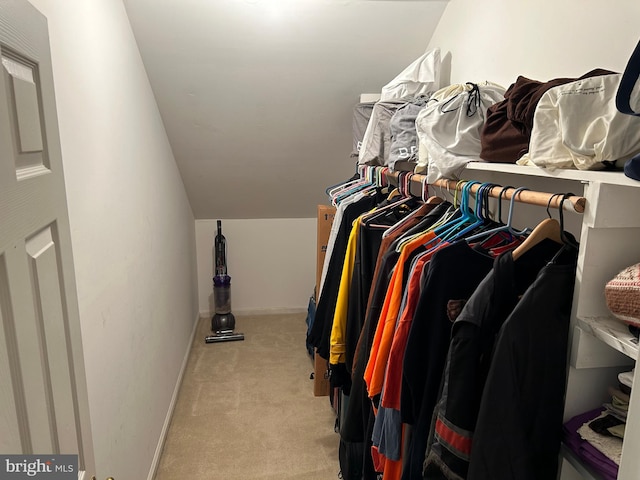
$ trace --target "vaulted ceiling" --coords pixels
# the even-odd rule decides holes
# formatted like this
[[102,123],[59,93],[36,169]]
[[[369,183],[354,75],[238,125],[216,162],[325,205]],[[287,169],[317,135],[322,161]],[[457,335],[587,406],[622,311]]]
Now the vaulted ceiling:
[[314,217],[317,203],[326,203],[324,188],[346,179],[355,172],[355,160],[350,157],[352,142],[351,121],[353,108],[362,93],[378,93],[383,85],[424,52],[448,1],[444,0],[123,0],[196,218],[283,218]]

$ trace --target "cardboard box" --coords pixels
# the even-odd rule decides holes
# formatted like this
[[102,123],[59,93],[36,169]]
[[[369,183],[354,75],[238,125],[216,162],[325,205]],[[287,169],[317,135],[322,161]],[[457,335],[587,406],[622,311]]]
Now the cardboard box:
[[319,291],[320,283],[324,260],[326,255],[327,247],[328,242],[333,221],[336,211],[335,207],[328,205],[318,205],[317,210],[317,261],[316,284],[316,298]]
[[315,351],[314,358],[314,396],[329,396],[330,385],[328,375],[328,362],[317,354]]
[[[333,220],[335,216],[336,208],[329,205],[318,205],[317,210],[317,258],[316,281],[316,299],[319,292],[320,281],[329,238]],[[328,362],[316,354],[314,356],[314,396],[328,396],[330,387],[328,375]]]

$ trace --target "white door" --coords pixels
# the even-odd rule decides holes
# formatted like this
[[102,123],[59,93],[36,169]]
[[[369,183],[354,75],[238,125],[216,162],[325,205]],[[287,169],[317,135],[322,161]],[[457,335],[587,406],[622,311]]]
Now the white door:
[[25,0],[0,0],[0,360],[0,451],[4,454],[79,454],[79,478],[92,476],[95,471],[70,235],[63,174],[46,18]]

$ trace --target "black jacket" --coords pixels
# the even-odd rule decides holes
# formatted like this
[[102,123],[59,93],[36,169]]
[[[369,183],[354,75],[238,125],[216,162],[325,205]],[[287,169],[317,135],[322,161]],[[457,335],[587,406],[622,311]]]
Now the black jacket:
[[[424,479],[451,479],[500,480],[543,479],[556,478],[549,473],[556,468],[562,418],[568,326],[575,273],[575,252],[561,259],[564,264],[546,265],[559,248],[552,242],[544,242],[514,262],[509,252],[497,258],[493,269],[476,290],[454,324],[441,395],[433,417],[424,467]],[[540,431],[553,432],[557,426],[559,436],[532,436],[531,421],[540,422]],[[536,452],[547,449],[553,451],[553,459],[540,457]],[[531,398],[521,399],[523,388]],[[535,459],[536,467],[524,459]],[[512,343],[516,337],[522,344]],[[516,372],[515,367],[527,366]]]

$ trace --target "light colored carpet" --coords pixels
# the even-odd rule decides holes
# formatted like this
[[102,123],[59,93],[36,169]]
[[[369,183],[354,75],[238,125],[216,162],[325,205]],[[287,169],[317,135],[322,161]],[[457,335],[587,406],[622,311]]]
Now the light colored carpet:
[[245,334],[245,341],[205,344],[204,337],[210,332],[210,318],[200,320],[155,480],[331,480],[339,478],[338,450],[339,436],[333,430],[335,416],[327,397],[313,397],[313,381],[308,379],[313,367],[305,348],[306,327],[304,314],[245,316],[236,318],[236,331]]

